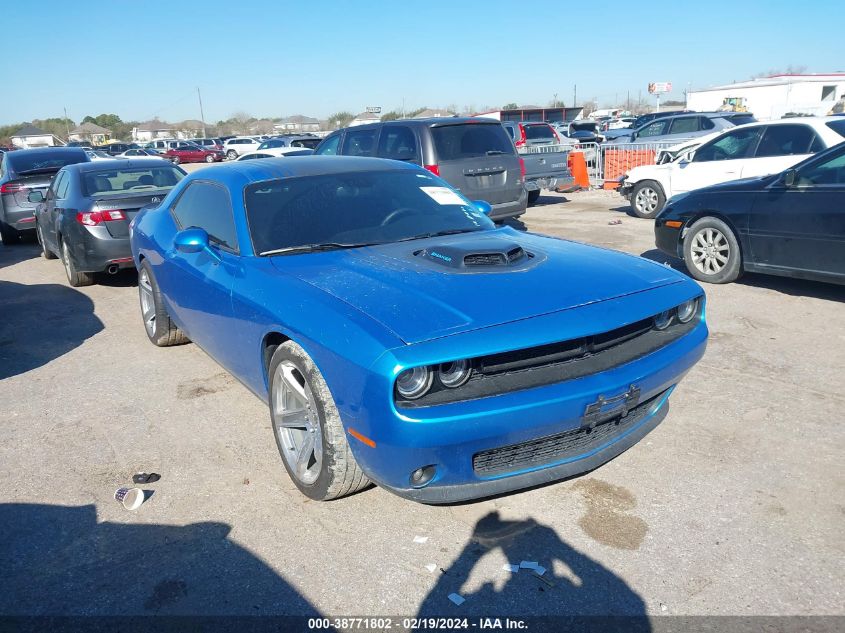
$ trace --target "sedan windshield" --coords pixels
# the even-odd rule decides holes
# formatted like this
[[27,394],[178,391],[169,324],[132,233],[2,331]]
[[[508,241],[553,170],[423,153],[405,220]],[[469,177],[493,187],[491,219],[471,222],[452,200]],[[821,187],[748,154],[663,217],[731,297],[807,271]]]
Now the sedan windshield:
[[475,231],[493,228],[494,223],[466,199],[433,175],[409,170],[355,172],[282,179],[252,184],[245,188],[245,205],[254,248],[257,254],[269,254],[350,247],[415,239],[434,235]]

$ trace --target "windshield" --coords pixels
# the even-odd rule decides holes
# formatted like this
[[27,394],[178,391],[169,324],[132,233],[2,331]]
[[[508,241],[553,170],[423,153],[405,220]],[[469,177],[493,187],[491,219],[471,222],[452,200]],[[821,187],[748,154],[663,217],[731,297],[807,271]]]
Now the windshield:
[[316,148],[319,144],[321,140],[320,138],[308,138],[304,139],[295,139],[290,142],[290,146],[295,147],[300,147],[305,148],[312,149]]
[[351,245],[394,242],[428,236],[436,233],[474,231],[494,228],[494,223],[466,199],[437,177],[414,170],[391,170],[332,174],[275,180],[248,185],[245,190],[245,204],[254,250],[260,254],[276,250],[323,244]]
[[41,152],[10,152],[7,156],[7,160],[13,171],[22,174],[35,171],[57,171],[67,165],[85,162],[86,158],[83,150],[75,151],[61,151],[50,150]]
[[160,190],[169,190],[174,186],[184,177],[184,173],[175,167],[168,165],[143,168],[121,169],[105,169],[98,171],[86,172],[82,177],[84,195],[91,196],[123,192],[132,193],[137,191]]

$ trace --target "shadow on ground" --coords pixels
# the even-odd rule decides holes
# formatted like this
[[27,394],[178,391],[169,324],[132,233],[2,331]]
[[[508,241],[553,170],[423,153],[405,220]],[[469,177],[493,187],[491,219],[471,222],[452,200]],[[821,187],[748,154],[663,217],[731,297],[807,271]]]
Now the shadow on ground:
[[[799,297],[808,297],[825,300],[845,302],[845,286],[836,284],[755,273],[744,273],[735,283],[748,286],[772,290],[787,295]],[[668,255],[657,249],[651,249],[640,254],[641,257],[669,266],[689,276],[689,272],[683,260]]]
[[93,301],[81,292],[67,286],[55,284],[40,284],[28,285],[0,280],[0,304],[2,311],[0,322],[0,380],[26,372],[46,364],[81,345],[84,341],[102,330],[104,325],[95,314]]
[[[498,512],[491,512],[479,520],[474,528],[472,537],[452,564],[442,572],[435,586],[421,604],[417,616],[452,615],[591,616],[613,616],[623,618],[624,630],[635,633],[644,633],[651,630],[642,598],[618,576],[593,559],[583,554],[562,540],[555,530],[531,519],[510,521],[502,519]],[[484,582],[476,591],[461,590],[473,570],[484,557],[499,550],[509,563],[518,565],[523,561],[533,561],[547,569],[541,579],[528,569],[513,573],[502,570],[496,572],[497,578],[504,578],[504,583],[499,589],[493,581]],[[457,607],[447,597],[455,592],[467,600]]]
[[8,584],[0,595],[0,614],[7,615],[238,615],[317,615],[316,610],[292,587],[257,557],[229,539],[230,525],[210,522],[176,526],[141,523],[97,523],[95,506],[91,505],[73,507],[33,504],[0,504],[0,567]]
[[10,245],[0,244],[0,269],[5,267],[14,265],[23,261],[34,258],[39,256],[40,248],[37,243],[33,243],[29,240],[25,240],[20,243]]

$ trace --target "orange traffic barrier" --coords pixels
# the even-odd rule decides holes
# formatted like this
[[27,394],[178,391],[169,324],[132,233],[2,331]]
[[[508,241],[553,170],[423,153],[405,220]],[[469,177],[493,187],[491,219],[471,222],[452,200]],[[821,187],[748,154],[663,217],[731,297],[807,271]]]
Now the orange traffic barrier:
[[569,153],[568,160],[569,167],[574,179],[575,184],[583,188],[590,188],[590,183],[583,151],[573,151]]
[[655,160],[655,150],[651,149],[623,149],[615,150],[607,148],[604,152],[604,182],[615,182],[628,171],[637,166],[654,164]]

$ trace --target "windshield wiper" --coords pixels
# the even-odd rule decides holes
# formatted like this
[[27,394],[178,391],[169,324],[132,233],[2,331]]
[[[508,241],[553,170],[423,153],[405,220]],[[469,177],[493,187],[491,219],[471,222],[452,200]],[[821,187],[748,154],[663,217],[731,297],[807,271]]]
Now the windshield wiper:
[[264,256],[284,254],[294,254],[333,250],[359,248],[381,244],[381,242],[359,243],[347,243],[328,242],[322,243],[294,246],[270,250],[259,253],[259,256]]
[[440,231],[421,234],[397,240],[397,242],[401,242],[443,236],[479,231],[484,229],[476,228],[465,228],[463,229],[453,229]]

